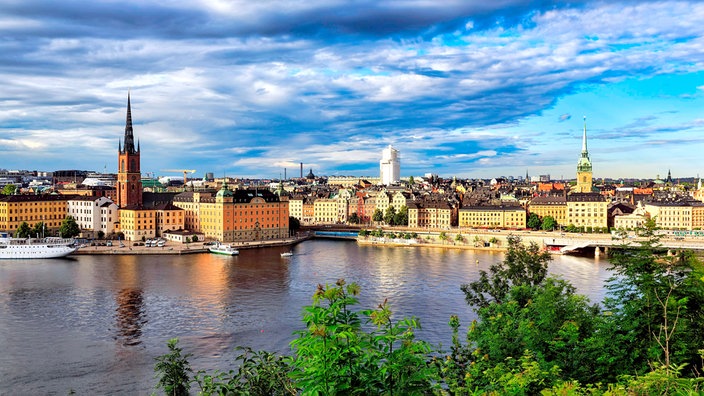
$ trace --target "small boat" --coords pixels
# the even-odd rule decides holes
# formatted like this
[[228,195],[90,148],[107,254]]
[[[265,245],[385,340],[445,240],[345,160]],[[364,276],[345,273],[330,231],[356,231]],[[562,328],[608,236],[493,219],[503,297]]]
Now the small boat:
[[211,253],[218,254],[234,256],[239,254],[239,251],[235,248],[230,245],[218,243],[214,245],[209,247],[208,249]]
[[293,253],[289,251],[290,252],[285,252],[281,253],[281,257],[289,257],[293,256]]

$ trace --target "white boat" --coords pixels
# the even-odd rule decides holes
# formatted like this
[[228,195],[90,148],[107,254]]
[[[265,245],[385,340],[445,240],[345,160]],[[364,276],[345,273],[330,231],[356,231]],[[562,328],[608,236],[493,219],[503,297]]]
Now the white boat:
[[281,252],[281,257],[289,257],[293,256],[293,253],[291,252],[283,252],[282,254]]
[[53,258],[65,257],[77,250],[74,239],[58,238],[54,237],[40,238],[12,238],[8,233],[0,232],[0,259],[30,259]]
[[209,247],[208,249],[211,253],[218,254],[234,256],[239,254],[239,251],[235,248],[230,245],[218,243],[214,245]]

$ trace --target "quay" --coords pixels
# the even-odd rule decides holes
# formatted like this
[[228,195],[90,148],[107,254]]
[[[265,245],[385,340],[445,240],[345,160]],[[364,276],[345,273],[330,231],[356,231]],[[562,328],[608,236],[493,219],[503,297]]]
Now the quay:
[[[207,242],[197,242],[185,244],[168,241],[164,247],[129,246],[127,243],[124,247],[114,246],[90,246],[82,247],[71,255],[181,255],[203,253],[208,253],[208,247]],[[270,247],[286,247],[295,245],[303,241],[313,238],[313,233],[305,233],[294,237],[281,239],[256,241],[236,242],[228,243],[239,250],[252,249]]]

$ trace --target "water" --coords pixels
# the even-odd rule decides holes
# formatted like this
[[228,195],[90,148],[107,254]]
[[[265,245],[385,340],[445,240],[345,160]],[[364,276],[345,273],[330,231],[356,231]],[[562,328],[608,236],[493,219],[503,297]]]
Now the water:
[[[459,287],[478,278],[478,271],[504,258],[502,253],[419,248],[387,248],[358,245],[352,241],[307,241],[293,248],[294,257],[279,257],[284,248],[244,250],[236,257],[203,254],[180,256],[78,256],[66,259],[26,261],[0,260],[0,394],[68,394],[72,389],[79,394],[151,394],[155,382],[153,369],[154,357],[167,352],[166,341],[177,336],[184,351],[195,354],[190,363],[195,370],[229,369],[235,355],[233,348],[238,345],[284,353],[288,352],[293,331],[303,328],[301,320],[302,307],[309,304],[318,283],[334,283],[339,277],[361,285],[361,308],[374,308],[387,297],[396,318],[414,315],[420,318],[423,327],[417,336],[436,345],[449,345],[451,332],[447,324],[450,314],[458,314],[466,327],[474,317]],[[609,276],[606,260],[556,255],[549,272],[561,275],[594,301],[602,300],[604,280]]]

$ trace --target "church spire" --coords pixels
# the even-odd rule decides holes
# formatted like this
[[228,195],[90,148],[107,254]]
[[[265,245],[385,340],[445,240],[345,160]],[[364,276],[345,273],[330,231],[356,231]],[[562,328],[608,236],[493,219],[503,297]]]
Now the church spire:
[[124,152],[130,153],[134,154],[140,150],[135,150],[133,132],[131,112],[130,93],[128,90],[128,96],[127,111],[125,131],[124,138]]
[[587,139],[586,120],[586,116],[584,116],[584,128],[583,133],[582,152],[582,156],[585,156],[585,153],[588,158],[587,143]]

